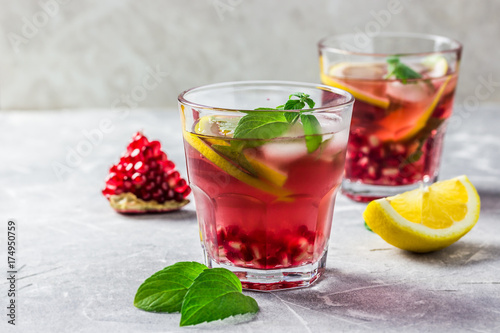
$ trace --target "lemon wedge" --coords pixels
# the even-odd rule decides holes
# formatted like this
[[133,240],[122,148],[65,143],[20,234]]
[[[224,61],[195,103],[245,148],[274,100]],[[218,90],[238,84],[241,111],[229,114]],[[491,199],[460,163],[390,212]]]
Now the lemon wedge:
[[376,233],[390,244],[399,248],[410,251],[423,253],[442,249],[454,243],[471,230],[478,220],[480,209],[480,198],[475,188],[465,175],[448,180],[438,182],[430,186],[403,193],[392,197],[383,198],[370,202],[363,214],[366,224]]

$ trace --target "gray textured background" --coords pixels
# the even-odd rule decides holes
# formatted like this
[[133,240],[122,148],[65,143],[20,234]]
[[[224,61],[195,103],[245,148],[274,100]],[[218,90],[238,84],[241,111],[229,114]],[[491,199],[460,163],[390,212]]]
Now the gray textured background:
[[[316,43],[323,36],[335,33],[357,32],[362,33],[378,27],[381,31],[407,31],[439,34],[459,39],[465,47],[457,101],[475,109],[478,103],[500,102],[500,94],[491,92],[500,88],[500,68],[496,60],[500,58],[500,21],[496,16],[500,11],[500,1],[434,0],[350,0],[297,0],[281,1],[247,0],[168,1],[96,0],[81,1],[69,0],[26,0],[20,1],[0,0],[0,109],[49,109],[83,107],[110,107],[123,102],[128,95],[136,94],[128,104],[133,107],[174,107],[179,92],[190,87],[220,81],[252,79],[279,79],[318,82],[318,67]],[[163,72],[159,86],[145,90],[141,88],[143,80],[148,77],[148,68],[158,68]],[[375,17],[388,9],[389,2],[400,2],[402,7],[399,13],[391,15],[380,24]],[[499,82],[489,90],[480,87],[485,80]],[[50,8],[51,17],[43,8]]]

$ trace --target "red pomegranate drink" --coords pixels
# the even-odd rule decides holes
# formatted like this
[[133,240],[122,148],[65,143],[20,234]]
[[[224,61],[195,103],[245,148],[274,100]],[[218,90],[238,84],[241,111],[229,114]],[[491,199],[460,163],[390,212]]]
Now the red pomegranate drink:
[[[235,272],[246,289],[270,290],[308,286],[318,278],[325,266],[335,199],[342,180],[353,97],[344,91],[310,84],[264,81],[227,83],[201,87],[186,91],[179,96],[189,180],[194,194],[202,244],[208,267],[225,267]],[[320,102],[323,95],[328,96],[328,102]]]
[[360,50],[354,51],[348,40],[353,40],[353,35],[344,35],[322,39],[319,45],[320,50],[321,79],[324,84],[347,90],[353,94],[356,99],[354,106],[343,184],[343,193],[356,201],[369,201],[379,197],[397,194],[417,187],[422,183],[433,183],[437,178],[447,118],[451,115],[461,49],[461,45],[457,42],[443,37],[412,34],[393,34],[388,33],[375,37]]

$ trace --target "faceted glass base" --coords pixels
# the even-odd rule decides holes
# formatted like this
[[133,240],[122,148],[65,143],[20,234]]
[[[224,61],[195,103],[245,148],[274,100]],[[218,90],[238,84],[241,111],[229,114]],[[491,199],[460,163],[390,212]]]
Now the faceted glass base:
[[268,270],[252,269],[219,263],[212,259],[204,248],[204,256],[205,264],[210,268],[222,267],[230,270],[237,275],[241,282],[243,289],[262,291],[269,291],[282,290],[307,287],[313,284],[321,275],[324,271],[326,266],[327,251],[325,251],[321,257],[316,263],[295,267],[280,269]]
[[354,201],[363,202],[367,202],[384,197],[393,196],[404,192],[413,190],[422,186],[429,186],[437,180],[437,176],[432,178],[426,177],[424,180],[410,185],[390,186],[364,184],[360,182],[355,182],[345,179],[342,182],[342,193]]

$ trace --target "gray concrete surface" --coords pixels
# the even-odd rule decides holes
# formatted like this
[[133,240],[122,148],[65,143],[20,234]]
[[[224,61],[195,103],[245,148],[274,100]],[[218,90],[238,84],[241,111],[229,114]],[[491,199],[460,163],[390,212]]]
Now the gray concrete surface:
[[[403,332],[500,332],[500,134],[495,120],[498,106],[482,107],[467,119],[459,109],[455,111],[454,120],[446,139],[441,175],[443,179],[466,174],[478,189],[482,202],[481,216],[477,226],[456,244],[436,253],[417,255],[394,248],[364,228],[361,215],[365,206],[339,196],[336,206],[326,273],[312,288],[283,292],[263,293],[247,292],[259,302],[261,310],[253,321],[235,326],[178,328],[180,315],[147,313],[133,307],[133,296],[142,281],[156,271],[177,261],[202,260],[194,204],[190,204],[182,211],[165,215],[125,216],[115,213],[100,193],[109,166],[117,160],[135,130],[143,129],[148,137],[161,140],[166,151],[185,175],[179,118],[175,110],[137,110],[127,113],[109,110],[81,110],[26,112],[0,112],[0,226],[0,267],[6,272],[6,224],[9,217],[18,223],[17,326],[6,324],[7,280],[0,281],[0,332],[194,332],[206,330],[213,332]],[[100,142],[92,145],[88,154],[77,161],[59,178],[52,168],[55,161],[64,164],[68,153],[86,139],[83,132],[98,128],[102,119],[109,119],[113,127]]]

